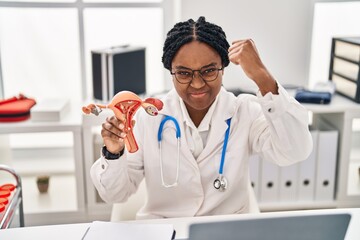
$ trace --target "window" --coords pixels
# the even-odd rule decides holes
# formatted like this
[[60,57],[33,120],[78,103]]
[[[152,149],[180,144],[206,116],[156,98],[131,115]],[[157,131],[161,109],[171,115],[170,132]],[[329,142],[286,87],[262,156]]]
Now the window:
[[92,0],[50,0],[4,1],[0,0],[0,88],[3,92],[3,98],[11,97],[21,92],[38,100],[54,97],[69,98],[72,103],[81,104],[84,99],[88,99],[92,96],[91,71],[91,50],[125,44],[146,46],[147,84],[147,89],[150,94],[165,90],[164,73],[161,61],[162,46],[166,31],[174,22],[174,7],[173,3],[164,4],[162,0],[109,0],[105,2]]

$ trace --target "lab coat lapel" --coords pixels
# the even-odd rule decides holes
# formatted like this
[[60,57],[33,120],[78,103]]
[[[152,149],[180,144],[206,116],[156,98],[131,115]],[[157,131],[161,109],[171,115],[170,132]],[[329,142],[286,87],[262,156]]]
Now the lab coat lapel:
[[161,109],[160,114],[171,116],[175,118],[177,120],[180,127],[181,136],[180,143],[181,154],[186,158],[184,159],[191,163],[195,168],[199,168],[196,162],[196,160],[192,154],[190,149],[188,146],[185,135],[184,123],[184,119],[181,113],[180,103],[179,102],[179,98],[175,90],[173,89],[168,93],[170,96],[166,102],[164,102],[164,106],[162,110]]
[[233,117],[236,106],[235,102],[237,98],[231,94],[227,93],[225,89],[221,89],[220,94],[217,105],[214,111],[211,122],[210,131],[208,137],[207,142],[204,149],[199,156],[197,160],[198,163],[205,159],[210,155],[216,152],[223,147],[223,143],[226,131],[228,127],[226,120]]

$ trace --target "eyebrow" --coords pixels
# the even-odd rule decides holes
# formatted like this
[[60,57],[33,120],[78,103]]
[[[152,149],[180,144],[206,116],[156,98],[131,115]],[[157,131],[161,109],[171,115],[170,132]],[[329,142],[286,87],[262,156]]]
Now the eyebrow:
[[[207,65],[201,67],[200,69],[201,69],[212,66],[216,66],[218,64],[214,62],[212,63],[211,63]],[[193,69],[183,66],[179,65],[181,66],[176,66],[175,69],[182,69],[193,70]]]

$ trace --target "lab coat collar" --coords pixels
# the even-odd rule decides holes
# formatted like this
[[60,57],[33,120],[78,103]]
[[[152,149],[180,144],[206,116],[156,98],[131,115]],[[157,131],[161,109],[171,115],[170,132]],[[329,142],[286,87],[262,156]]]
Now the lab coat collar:
[[162,115],[166,115],[174,117],[177,121],[179,123],[180,129],[181,134],[180,141],[181,142],[180,147],[182,154],[184,154],[186,161],[190,162],[194,169],[198,169],[197,165],[196,160],[192,154],[190,149],[186,141],[184,125],[184,118],[181,111],[179,97],[175,89],[172,89],[163,100],[163,104],[164,104],[163,108],[159,113]]
[[[197,168],[197,163],[213,152],[219,150],[212,147],[216,146],[221,149],[223,146],[223,140],[228,126],[226,122],[227,119],[232,118],[236,110],[237,104],[236,105],[237,98],[233,94],[228,92],[222,87],[219,93],[218,97],[218,101],[215,107],[212,118],[210,123],[211,127],[208,137],[204,150],[201,152],[196,161],[192,154],[189,147],[187,145],[185,137],[181,137],[181,148],[187,159]],[[179,97],[175,89],[172,89],[163,100],[164,106],[160,113],[160,114],[164,115],[168,115],[174,117],[180,124],[181,133],[184,133],[184,125],[180,123],[184,123],[184,118],[180,109],[180,102]],[[232,121],[232,127],[234,122]]]
[[[197,160],[198,163],[204,159],[210,154],[214,151],[220,150],[223,146],[223,142],[226,130],[227,130],[228,126],[226,122],[227,119],[232,118],[235,112],[236,108],[238,104],[236,104],[237,98],[232,94],[228,92],[222,87],[219,93],[218,102],[214,110],[213,115],[211,121],[211,128],[208,137],[207,142],[204,149],[198,157]],[[232,127],[234,122],[232,121]],[[213,147],[216,146],[216,149]],[[231,130],[230,133],[231,135]]]
[[181,115],[180,111],[174,111],[175,109],[179,109],[180,107],[178,97],[178,95],[175,89],[171,89],[167,94],[162,100],[164,105],[163,104],[163,109],[159,112],[160,114],[165,115],[171,116],[177,119],[177,121],[181,121],[180,120],[178,117]]

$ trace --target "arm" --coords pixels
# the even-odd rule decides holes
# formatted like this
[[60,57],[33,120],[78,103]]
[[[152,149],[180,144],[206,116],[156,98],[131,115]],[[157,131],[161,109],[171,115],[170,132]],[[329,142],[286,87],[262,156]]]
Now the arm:
[[248,109],[249,113],[257,113],[252,124],[250,131],[250,143],[253,151],[261,154],[264,159],[271,161],[280,165],[286,165],[306,159],[312,150],[312,139],[308,127],[308,114],[306,109],[302,106],[293,98],[289,96],[285,90],[280,86],[276,82],[261,60],[253,40],[252,39],[234,41],[229,50],[229,57],[230,61],[237,65],[240,65],[247,76],[255,82],[259,88],[258,98],[261,108],[258,112],[254,110],[257,104],[250,104]]
[[253,120],[250,129],[249,142],[253,151],[260,154],[263,159],[270,161],[283,166],[298,162],[304,160],[310,155],[312,148],[312,139],[308,127],[308,113],[306,109],[296,101],[293,97],[289,96],[283,87],[279,84],[279,95],[274,95],[269,93],[263,97],[259,92],[256,98],[249,106],[248,111],[256,113],[253,117]]
[[[143,178],[144,174],[142,161],[136,161],[133,159],[142,159],[141,157],[142,151],[140,150],[133,154],[130,162],[127,151],[117,159],[109,160],[103,156],[94,163],[90,171],[93,183],[102,199],[106,202],[110,203],[121,202],[125,202],[128,198],[130,196],[137,191],[138,186]],[[123,130],[123,123],[114,117],[110,117],[103,124],[101,134],[103,138],[104,144],[110,153],[117,154],[124,150],[124,141],[123,139],[126,135]]]

